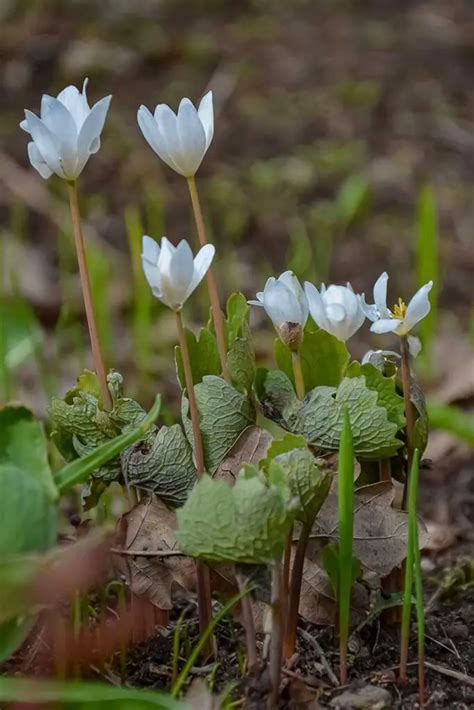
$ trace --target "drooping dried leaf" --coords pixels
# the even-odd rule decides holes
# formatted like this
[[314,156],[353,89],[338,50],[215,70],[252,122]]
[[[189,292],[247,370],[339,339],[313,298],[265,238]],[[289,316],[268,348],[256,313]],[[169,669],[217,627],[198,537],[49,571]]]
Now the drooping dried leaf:
[[[139,596],[145,596],[156,606],[161,609],[171,609],[173,605],[173,593],[178,592],[185,596],[195,587],[195,567],[193,561],[183,556],[159,557],[128,556],[120,558],[125,569],[132,592]],[[147,551],[170,550],[176,549],[176,517],[174,511],[170,510],[159,500],[152,498],[142,501],[123,517],[122,522],[124,537],[123,547],[127,550]]]
[[259,461],[266,456],[269,447],[272,441],[272,436],[268,431],[256,426],[251,426],[244,431],[227,455],[220,464],[213,478],[221,478],[233,485],[237,475],[245,463],[258,466]]
[[[393,507],[395,487],[390,482],[380,482],[375,484],[361,487],[355,491],[354,502],[354,554],[360,561],[366,575],[377,578],[385,577],[406,558],[408,527],[408,516],[406,512]],[[313,527],[313,535],[318,537],[309,540],[307,555],[315,562],[319,558],[321,538],[337,540],[338,514],[337,491],[332,490],[321,509]],[[429,538],[424,524],[420,521],[419,538],[421,548],[425,547]]]
[[[317,564],[307,557],[305,561],[299,612],[303,618],[312,623],[320,625],[334,625],[337,613],[337,607],[331,583],[325,571]],[[365,617],[369,602],[369,596],[365,587],[357,583],[353,586],[351,606],[351,625],[359,623]]]

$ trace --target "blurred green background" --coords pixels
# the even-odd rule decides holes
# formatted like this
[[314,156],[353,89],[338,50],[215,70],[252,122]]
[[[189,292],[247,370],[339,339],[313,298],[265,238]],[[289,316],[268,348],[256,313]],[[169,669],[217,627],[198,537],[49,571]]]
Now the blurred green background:
[[[136,123],[137,106],[168,102],[175,110],[182,95],[196,101],[211,87],[215,93],[216,135],[197,178],[207,222],[218,251],[216,263],[223,301],[236,288],[252,298],[268,276],[291,267],[304,280],[346,282],[371,296],[372,284],[383,269],[390,273],[390,302],[410,297],[418,284],[436,276],[439,302],[423,329],[425,352],[419,366],[435,385],[442,380],[447,357],[462,345],[464,363],[473,331],[474,219],[473,183],[474,147],[474,6],[471,0],[273,0],[68,0],[2,0],[0,7],[0,115],[1,357],[2,399],[14,395],[41,413],[51,393],[64,393],[84,365],[91,367],[64,186],[56,177],[44,182],[27,163],[25,134],[17,127],[25,107],[38,111],[42,92],[56,94],[69,82],[79,86],[88,75],[90,103],[111,92],[114,96],[98,154],[91,158],[79,184],[96,305],[107,362],[125,375],[127,393],[149,404],[158,389],[172,402],[177,396],[171,350],[174,339],[173,319],[150,295],[142,277],[139,256],[141,235],[195,238],[185,181],[166,167],[145,143]],[[271,355],[271,329],[260,313],[254,315],[257,345],[263,360]],[[391,345],[388,339],[376,339],[366,325],[349,346],[356,356],[370,347]],[[186,318],[196,326],[207,316],[205,288],[186,310]]]

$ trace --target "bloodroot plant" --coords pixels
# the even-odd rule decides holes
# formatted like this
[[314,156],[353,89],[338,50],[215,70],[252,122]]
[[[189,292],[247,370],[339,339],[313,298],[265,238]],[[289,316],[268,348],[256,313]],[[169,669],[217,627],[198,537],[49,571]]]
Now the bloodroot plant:
[[[413,487],[410,496],[410,519],[398,499],[392,473],[407,486],[409,468],[416,472],[429,430],[423,396],[410,362],[420,348],[412,330],[429,311],[431,282],[421,288],[406,307],[402,300],[391,310],[386,306],[387,274],[382,274],[375,285],[372,306],[349,285],[301,283],[291,270],[269,279],[253,301],[241,293],[232,293],[223,309],[211,265],[215,257],[225,263],[224,251],[209,244],[194,177],[214,137],[213,93],[207,93],[197,108],[184,98],[176,114],[162,103],[152,113],[142,105],[137,120],[146,141],[164,162],[187,180],[199,243],[198,251],[186,241],[142,236],[142,268],[153,295],[175,314],[177,343],[174,355],[182,408],[176,423],[158,421],[159,400],[148,416],[142,406],[127,395],[122,375],[105,369],[94,315],[75,184],[91,155],[98,151],[110,96],[90,108],[84,91],[69,86],[55,98],[43,96],[40,119],[28,110],[22,127],[32,136],[27,155],[44,179],[56,173],[67,185],[95,372],[85,370],[64,397],[50,401],[48,428],[64,464],[51,471],[42,427],[25,408],[10,405],[0,410],[0,540],[1,566],[0,659],[5,659],[19,646],[49,602],[36,594],[35,579],[58,553],[60,497],[81,487],[81,512],[91,529],[117,528],[118,535],[107,543],[107,577],[120,582],[118,614],[124,625],[140,599],[151,612],[150,634],[157,620],[163,625],[179,600],[197,598],[201,640],[178,675],[181,654],[179,633],[175,633],[173,699],[160,696],[163,707],[177,707],[192,663],[200,653],[204,660],[220,655],[219,619],[238,602],[246,641],[247,671],[259,681],[269,707],[279,707],[282,669],[300,648],[300,626],[336,625],[340,641],[340,683],[350,682],[352,664],[347,642],[352,628],[369,614],[369,590],[380,601],[382,581],[403,565],[408,550],[401,675],[405,679],[412,564],[428,536],[414,514]],[[352,358],[347,343],[369,317],[373,333],[399,335],[401,353],[371,350],[360,362]],[[250,323],[250,304],[264,309],[276,329],[272,367],[258,366]],[[212,318],[197,335],[183,322],[183,311],[205,277]],[[98,621],[98,647],[120,652],[125,671],[124,629],[105,644]],[[122,495],[122,488],[137,491],[126,512],[113,510],[107,501]],[[78,656],[62,643],[63,674],[78,666]],[[82,616],[73,636],[76,646],[92,621]],[[13,680],[0,698],[19,697]],[[128,615],[123,583],[133,603]],[[61,701],[64,685],[50,696]],[[61,617],[58,603],[48,609]]]

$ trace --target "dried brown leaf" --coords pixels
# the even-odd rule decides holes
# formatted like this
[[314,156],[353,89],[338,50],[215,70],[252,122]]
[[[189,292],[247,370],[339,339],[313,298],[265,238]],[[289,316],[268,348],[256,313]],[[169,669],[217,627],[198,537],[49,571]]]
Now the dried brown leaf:
[[[318,625],[334,625],[336,617],[337,609],[332,586],[326,573],[313,561],[306,558],[304,567],[302,588],[299,613],[305,620]],[[351,624],[357,624],[365,618],[369,603],[368,591],[360,584],[356,583],[353,588],[351,607]]]
[[[393,507],[395,487],[390,482],[380,482],[375,484],[364,486],[356,490],[354,500],[354,555],[359,559],[366,574],[370,577],[379,579],[386,576],[405,559],[406,553],[408,526],[408,516],[406,512]],[[338,511],[337,492],[333,490],[326,500],[313,526],[312,537],[308,545],[307,556],[314,561],[318,560],[321,546],[321,539],[337,539]],[[429,538],[425,525],[420,522],[419,538],[421,548],[425,547]]]
[[233,484],[237,475],[244,464],[250,464],[257,465],[260,460],[265,457],[269,447],[273,438],[269,432],[257,426],[251,426],[246,429],[220,464],[214,476],[216,478],[221,478]]
[[[186,596],[195,588],[195,567],[193,561],[183,556],[163,557],[128,556],[122,559],[132,592],[138,596],[144,596],[160,609],[171,609],[173,605],[173,592]],[[155,498],[141,500],[142,501],[123,517],[122,522],[124,537],[123,548],[129,551],[162,551],[176,549],[176,516],[174,511],[167,508],[162,502]]]

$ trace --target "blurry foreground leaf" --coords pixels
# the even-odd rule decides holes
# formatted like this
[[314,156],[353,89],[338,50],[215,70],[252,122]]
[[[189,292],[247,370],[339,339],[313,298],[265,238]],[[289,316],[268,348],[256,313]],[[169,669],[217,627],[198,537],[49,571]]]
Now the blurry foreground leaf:
[[117,687],[110,684],[103,684],[90,682],[69,680],[64,682],[35,680],[24,678],[16,678],[0,677],[0,701],[4,703],[29,703],[53,704],[58,707],[79,710],[106,710],[146,710],[151,707],[160,710],[192,710],[187,703],[178,701],[166,694],[156,691],[141,689],[136,690]]
[[37,481],[42,485],[49,496],[54,500],[57,496],[57,491],[53,479],[48,460],[47,443],[42,423],[35,419],[31,411],[22,405],[18,404],[11,404],[0,408],[0,466],[8,463],[17,467]]

